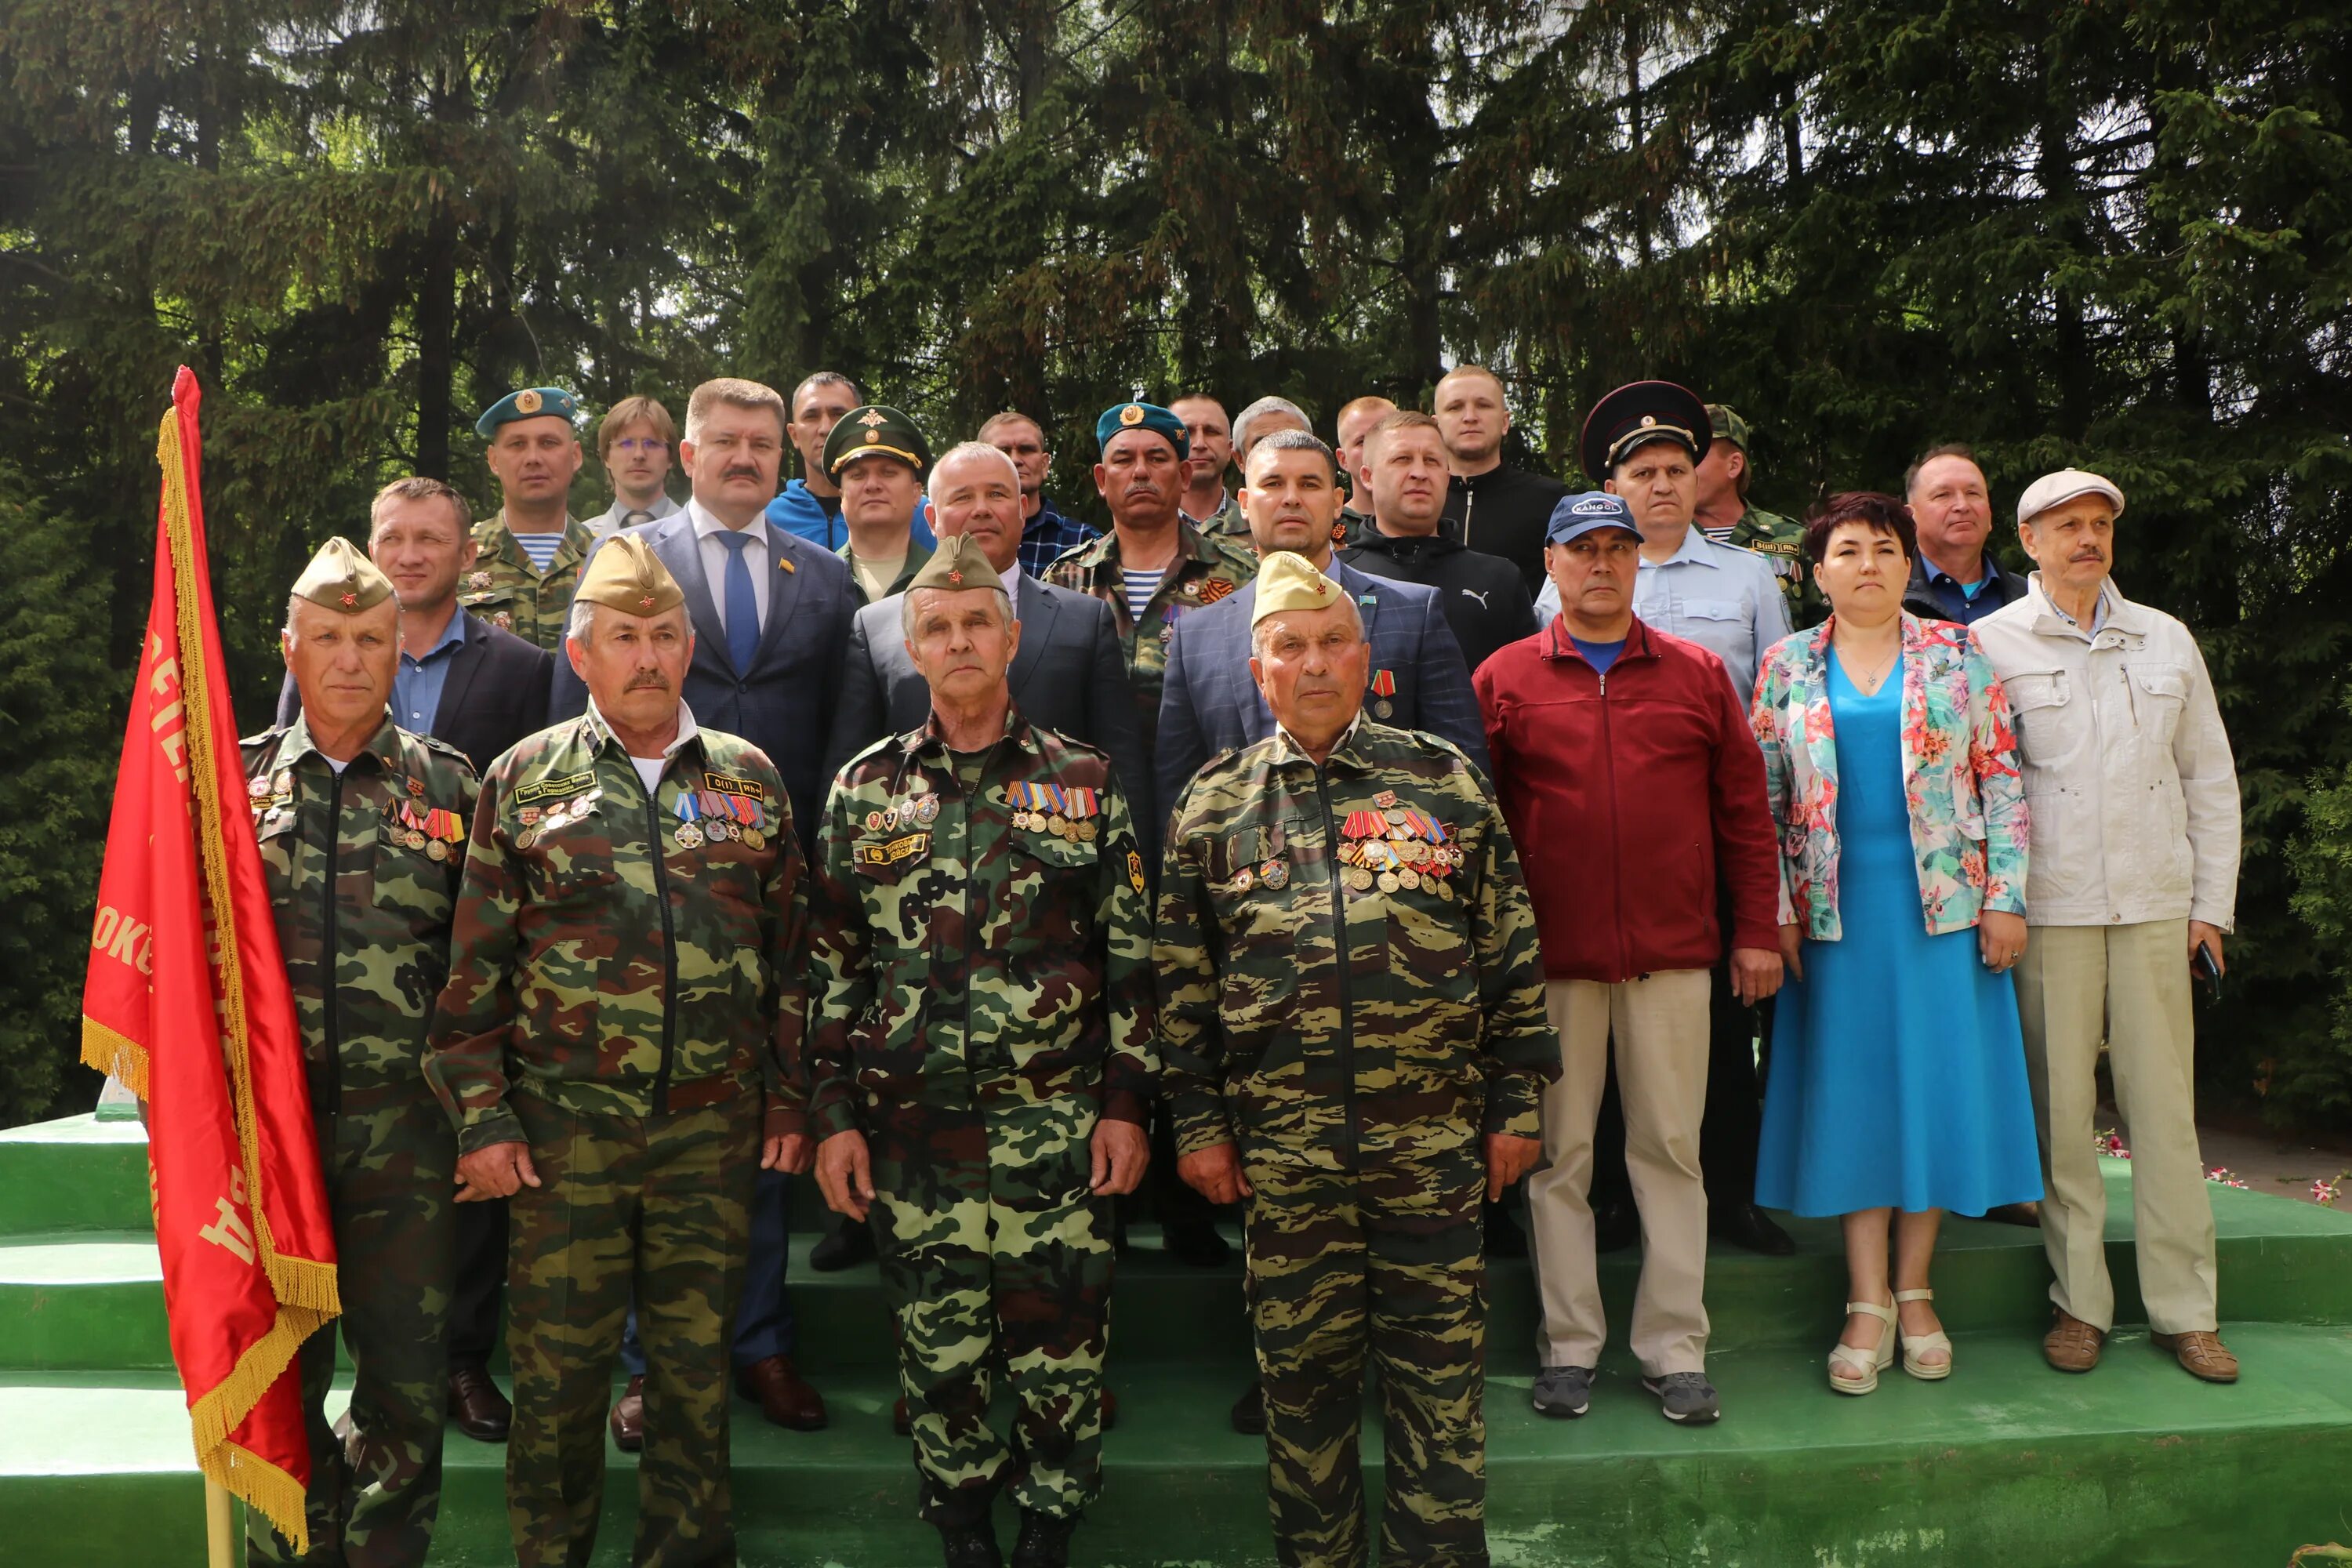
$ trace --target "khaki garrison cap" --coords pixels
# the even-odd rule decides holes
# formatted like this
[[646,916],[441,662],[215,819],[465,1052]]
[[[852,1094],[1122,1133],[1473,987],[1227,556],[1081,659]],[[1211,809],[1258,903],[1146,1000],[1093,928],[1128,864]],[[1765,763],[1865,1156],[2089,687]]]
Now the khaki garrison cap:
[[940,538],[934,553],[910,580],[907,593],[926,589],[954,591],[982,588],[1003,588],[1001,579],[980,545],[966,533]]
[[1270,616],[1285,612],[1323,609],[1346,598],[1340,585],[1314,567],[1305,557],[1292,551],[1276,551],[1265,556],[1255,579],[1255,597],[1252,619],[1253,626]]
[[294,584],[291,595],[331,609],[354,615],[372,608],[394,592],[389,578],[362,552],[344,537],[335,536],[321,546]]
[[683,604],[682,589],[643,538],[623,532],[610,537],[589,561],[573,597],[640,616],[658,615]]

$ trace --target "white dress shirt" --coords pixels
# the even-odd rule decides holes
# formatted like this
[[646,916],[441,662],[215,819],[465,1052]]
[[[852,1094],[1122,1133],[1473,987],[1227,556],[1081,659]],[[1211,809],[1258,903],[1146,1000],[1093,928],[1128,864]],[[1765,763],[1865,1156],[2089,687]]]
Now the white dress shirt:
[[[709,593],[722,632],[726,629],[726,574],[732,552],[719,542],[719,535],[730,531],[729,526],[702,506],[698,500],[688,500],[686,510],[694,528]],[[743,531],[751,542],[741,552],[751,577],[761,625],[764,626],[770,601],[768,541],[764,519],[757,516]]]

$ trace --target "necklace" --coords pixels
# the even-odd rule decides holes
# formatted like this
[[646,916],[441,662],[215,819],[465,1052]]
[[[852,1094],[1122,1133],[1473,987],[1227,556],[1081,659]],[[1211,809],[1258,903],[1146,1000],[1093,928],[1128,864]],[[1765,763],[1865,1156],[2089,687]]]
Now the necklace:
[[1852,683],[1865,696],[1874,695],[1883,684],[1894,663],[1900,655],[1901,648],[1899,639],[1895,647],[1885,658],[1868,667],[1858,667],[1846,649],[1839,648],[1840,659]]

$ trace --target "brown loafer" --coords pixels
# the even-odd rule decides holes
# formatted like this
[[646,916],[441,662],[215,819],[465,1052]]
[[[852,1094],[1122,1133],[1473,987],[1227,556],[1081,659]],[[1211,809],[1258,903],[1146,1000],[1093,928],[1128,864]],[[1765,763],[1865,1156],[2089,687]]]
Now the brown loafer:
[[463,1434],[486,1444],[506,1442],[510,1429],[512,1406],[481,1364],[454,1367],[449,1373],[447,1413]]
[[[893,1430],[899,1437],[911,1436],[911,1417],[908,1401],[902,1395],[894,1404],[892,1420]],[[1101,1397],[1101,1428],[1107,1432],[1117,1425],[1118,1405],[1115,1393],[1106,1387]]]
[[2239,1362],[2232,1352],[2229,1352],[2214,1331],[2194,1331],[2176,1335],[2154,1332],[2150,1338],[2157,1348],[2172,1352],[2184,1369],[2201,1381],[2227,1384],[2239,1381]]
[[798,1374],[790,1357],[772,1355],[737,1372],[737,1388],[743,1397],[760,1405],[766,1421],[797,1432],[824,1429],[830,1418],[823,1396]]
[[2064,1373],[2082,1373],[2094,1369],[2101,1357],[2105,1332],[2061,1310],[2055,1310],[2055,1322],[2042,1344],[2046,1360],[2053,1368]]
[[635,1454],[642,1450],[645,1439],[643,1375],[629,1377],[624,1394],[614,1404],[608,1418],[608,1426],[615,1445],[621,1451]]

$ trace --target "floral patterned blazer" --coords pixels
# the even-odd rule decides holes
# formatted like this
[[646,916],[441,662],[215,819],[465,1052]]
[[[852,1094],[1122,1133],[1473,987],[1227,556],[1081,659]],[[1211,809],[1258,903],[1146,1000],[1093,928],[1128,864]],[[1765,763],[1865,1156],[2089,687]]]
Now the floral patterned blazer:
[[[2000,683],[1968,627],[1902,614],[1904,774],[1926,931],[1936,935],[1975,927],[1983,910],[2022,914],[2030,826],[2009,707]],[[1801,922],[1812,940],[1839,940],[1838,764],[1828,689],[1833,618],[1816,628],[1793,634],[1769,649],[1759,671],[1750,718],[1765,759],[1769,804],[1780,832],[1788,921]]]

